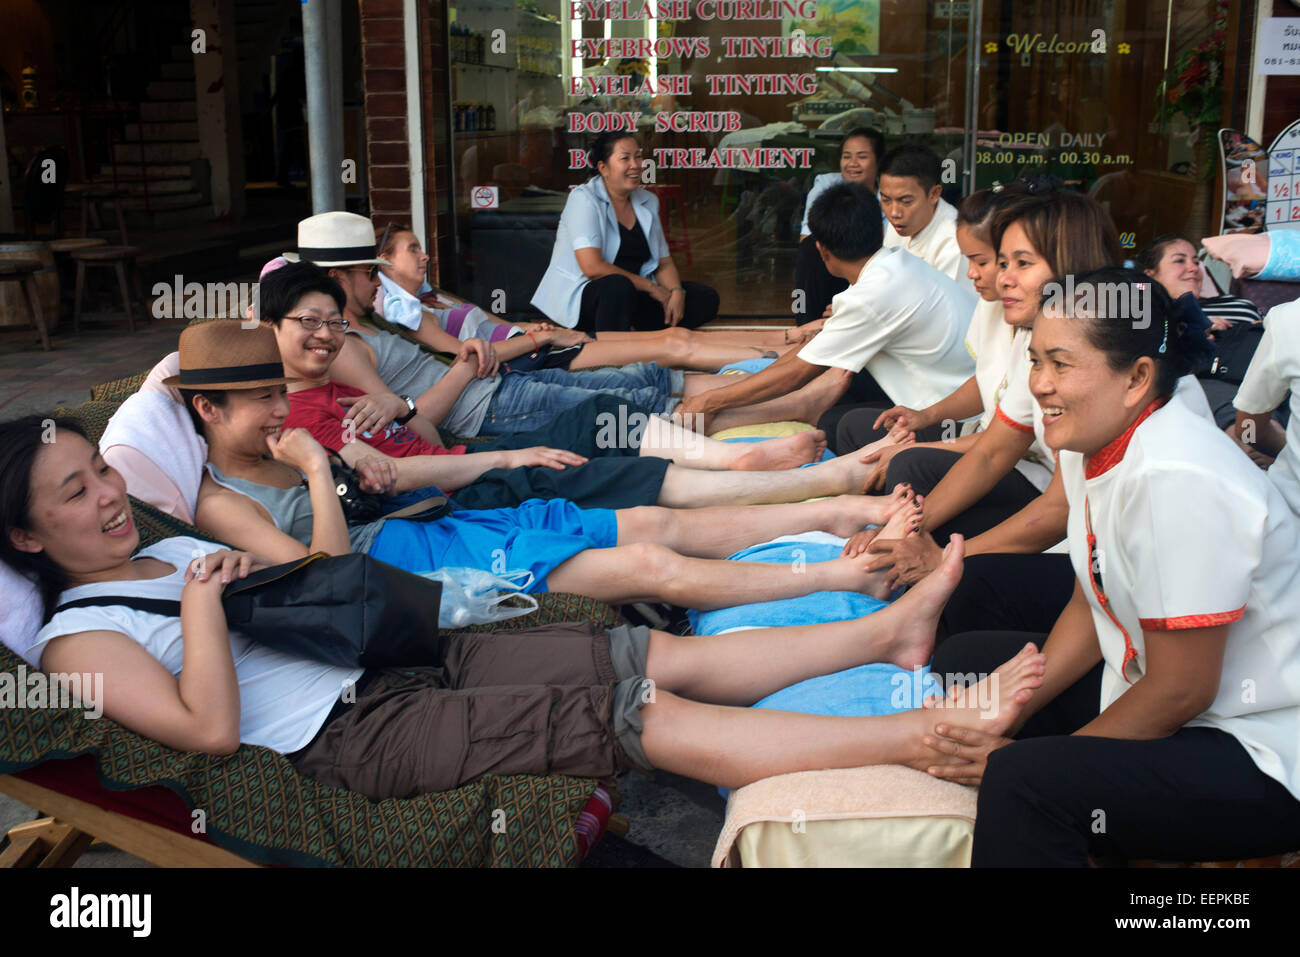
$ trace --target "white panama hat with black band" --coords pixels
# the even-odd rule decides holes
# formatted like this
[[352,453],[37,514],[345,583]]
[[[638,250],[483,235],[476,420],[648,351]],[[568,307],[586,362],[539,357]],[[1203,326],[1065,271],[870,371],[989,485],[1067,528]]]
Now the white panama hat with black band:
[[376,243],[373,223],[368,217],[341,211],[316,214],[298,223],[298,251],[284,252],[281,256],[288,262],[306,261],[325,268],[359,265],[390,266],[391,262],[376,255]]

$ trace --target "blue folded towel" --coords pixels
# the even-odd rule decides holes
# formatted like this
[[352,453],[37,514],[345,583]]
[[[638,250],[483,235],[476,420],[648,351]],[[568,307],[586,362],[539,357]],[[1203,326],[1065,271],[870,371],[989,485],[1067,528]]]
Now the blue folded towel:
[[[742,627],[776,627],[853,619],[867,615],[883,607],[887,603],[856,592],[838,591],[824,591],[796,598],[748,604],[706,612],[688,610],[688,617],[695,634],[710,635]],[[747,548],[731,556],[730,560],[788,564],[795,568],[811,563],[827,561],[839,557],[843,546],[822,543],[780,541]]]
[[753,374],[761,371],[765,369],[776,361],[775,359],[765,358],[759,358],[743,360],[723,366],[719,371],[721,373],[730,370],[734,370]]
[[[872,663],[809,679],[778,691],[757,702],[754,707],[833,716],[866,716],[885,715],[919,707],[926,696],[943,693],[937,682],[930,677],[928,668],[907,671],[890,664]],[[802,625],[859,618],[883,608],[887,603],[856,592],[826,592],[789,599],[756,603],[706,612],[691,610],[687,614],[696,635],[713,635],[741,628]],[[838,557],[843,546],[824,542],[782,540],[751,547],[730,556],[730,560],[791,564],[825,561]],[[718,788],[725,799],[730,790]]]

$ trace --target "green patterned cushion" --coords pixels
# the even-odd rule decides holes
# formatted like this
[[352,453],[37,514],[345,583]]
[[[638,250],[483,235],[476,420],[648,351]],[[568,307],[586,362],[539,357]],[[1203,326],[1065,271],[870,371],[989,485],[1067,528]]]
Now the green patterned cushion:
[[[314,866],[573,866],[579,859],[574,826],[594,787],[592,780],[562,776],[489,776],[452,791],[374,802],[354,792],[325,786],[299,775],[284,757],[268,749],[243,744],[235,755],[222,757],[174,751],[106,719],[87,720],[80,710],[0,708],[0,773],[14,773],[47,761],[92,754],[103,784],[112,789],[129,790],[162,784],[177,793],[191,809],[205,810],[208,836],[218,845],[259,863]],[[613,627],[622,619],[605,604],[579,595],[548,593],[539,596],[539,609],[529,615],[465,631],[514,630],[563,621],[592,620]],[[209,538],[197,529],[142,502],[131,500],[143,547],[176,535]],[[64,412],[79,420],[96,439],[124,394],[117,394],[144,375],[101,386],[96,399]],[[25,663],[0,645],[0,672],[14,672]]]
[[[260,863],[305,866],[567,866],[577,864],[578,847],[573,827],[594,786],[590,780],[558,776],[490,776],[456,790],[375,802],[353,792],[326,786],[300,776],[283,756],[265,748],[244,745],[231,757],[174,751],[126,729],[107,718],[86,719],[80,710],[49,708],[0,708],[0,773],[14,773],[47,761],[93,754],[102,784],[116,791],[163,785],[178,794],[189,808],[204,810],[208,837],[221,847]],[[19,680],[21,660],[0,645],[0,670]]]
[[91,387],[91,396],[92,400],[113,402],[119,404],[132,394],[138,391],[148,375],[150,370],[146,370],[133,375]]

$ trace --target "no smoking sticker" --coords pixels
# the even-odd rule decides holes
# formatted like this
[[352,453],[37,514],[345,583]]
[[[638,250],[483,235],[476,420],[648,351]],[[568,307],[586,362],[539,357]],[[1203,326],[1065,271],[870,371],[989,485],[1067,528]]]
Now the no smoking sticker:
[[492,186],[480,186],[472,188],[471,197],[471,210],[489,210],[498,208],[498,187]]

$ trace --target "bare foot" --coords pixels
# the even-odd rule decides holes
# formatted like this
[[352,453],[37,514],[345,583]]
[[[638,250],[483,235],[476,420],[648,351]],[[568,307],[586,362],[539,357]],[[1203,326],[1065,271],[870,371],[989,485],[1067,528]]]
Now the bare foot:
[[941,719],[946,723],[975,728],[984,732],[1001,736],[1009,732],[1036,688],[1042,686],[1046,657],[1031,643],[1027,643],[1017,655],[974,684],[967,684],[963,679],[971,676],[934,676],[952,688],[945,698],[929,698],[924,704],[924,709],[936,721]]
[[970,728],[998,737],[1005,737],[1015,725],[1028,701],[1043,682],[1046,658],[1031,644],[1027,644],[1015,657],[973,685],[956,689],[957,693],[944,699],[930,699],[923,707],[891,716],[905,725],[902,746],[897,762],[922,771],[938,766],[968,763],[965,758],[939,753],[922,743],[925,736],[934,734],[936,724],[941,724]]
[[883,541],[903,538],[917,533],[923,518],[924,510],[923,497],[918,495],[910,495],[889,517],[877,537]]
[[882,601],[888,600],[891,590],[888,585],[888,570],[868,571],[867,567],[875,557],[868,551],[858,555],[838,558],[831,560],[843,577],[842,589],[859,592]]
[[907,669],[922,667],[928,663],[933,651],[939,619],[947,600],[960,582],[963,568],[964,541],[961,535],[953,535],[944,551],[942,561],[939,566],[911,587],[886,610],[882,610],[877,614],[887,614],[896,624],[894,638],[887,656],[883,660]]
[[[754,443],[738,443],[737,456],[730,464],[730,468],[737,470],[767,471],[794,468],[817,460],[825,452],[827,445],[825,433],[820,430],[812,430],[785,437]],[[747,447],[747,451],[739,451]]]
[[911,506],[914,494],[909,486],[900,484],[891,495],[868,496],[848,494],[840,495],[826,501],[828,509],[828,520],[823,530],[831,534],[846,538],[870,525],[885,525],[899,511]]

